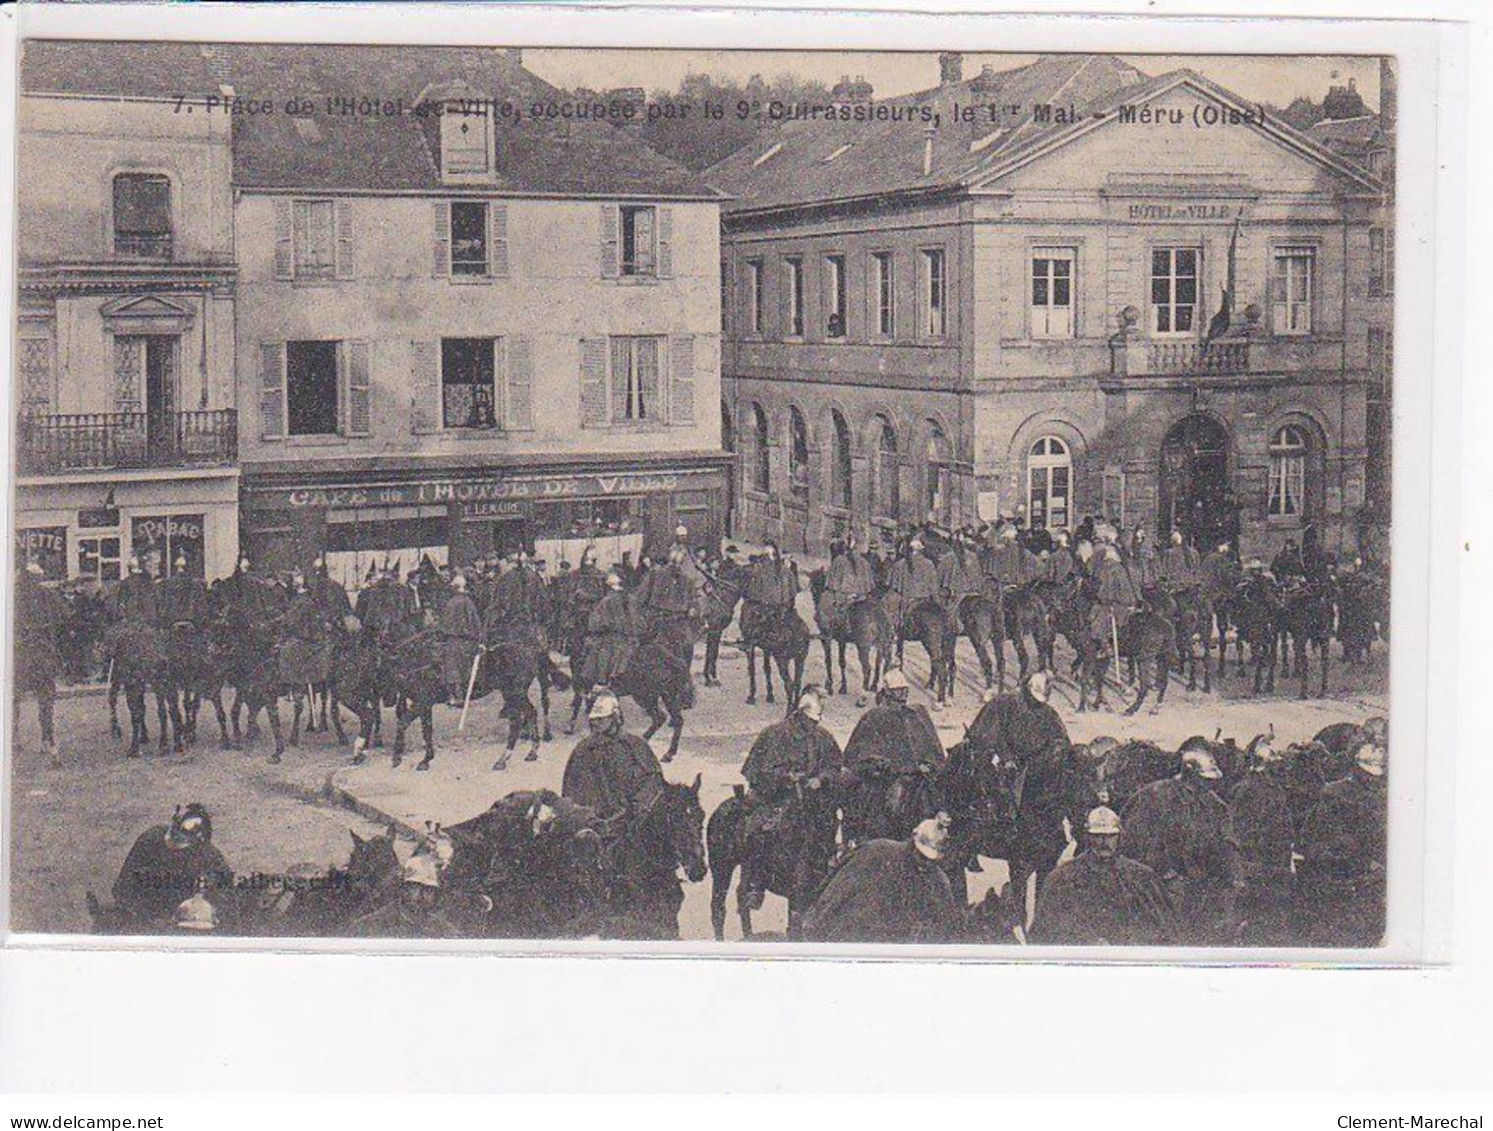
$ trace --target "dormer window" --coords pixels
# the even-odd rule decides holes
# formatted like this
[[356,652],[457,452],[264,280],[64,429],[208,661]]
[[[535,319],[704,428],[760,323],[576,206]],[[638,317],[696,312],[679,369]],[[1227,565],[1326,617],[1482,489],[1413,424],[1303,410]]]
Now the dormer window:
[[172,232],[170,183],[167,177],[159,174],[121,173],[113,179],[114,254],[136,258],[170,258],[172,253]]
[[470,103],[454,101],[446,103],[441,119],[442,171],[447,178],[487,178],[492,173],[492,137],[490,111],[486,103]]

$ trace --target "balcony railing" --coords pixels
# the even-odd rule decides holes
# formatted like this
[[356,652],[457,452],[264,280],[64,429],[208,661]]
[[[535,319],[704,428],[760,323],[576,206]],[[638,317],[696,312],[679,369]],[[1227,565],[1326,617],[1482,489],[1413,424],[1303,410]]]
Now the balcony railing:
[[1221,340],[1212,342],[1151,342],[1148,346],[1148,373],[1159,375],[1206,373],[1244,373],[1249,371],[1250,342],[1246,340]]
[[168,259],[172,258],[173,240],[171,232],[159,233],[135,233],[115,232],[115,251],[117,255],[134,258],[159,259]]
[[70,471],[109,469],[145,469],[230,464],[237,459],[237,411],[222,409],[174,413],[123,413],[22,416],[18,429],[18,469],[20,474],[53,474]]

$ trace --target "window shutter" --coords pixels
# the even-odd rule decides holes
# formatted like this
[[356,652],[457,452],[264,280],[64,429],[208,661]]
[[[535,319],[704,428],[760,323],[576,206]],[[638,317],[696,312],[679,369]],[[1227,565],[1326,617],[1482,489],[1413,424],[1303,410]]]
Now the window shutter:
[[673,208],[659,208],[658,213],[658,274],[660,278],[673,278],[672,250],[673,234]]
[[581,340],[581,423],[583,427],[605,427],[608,422],[607,381],[608,343],[607,338],[591,338]]
[[141,405],[141,377],[143,369],[143,338],[137,336],[117,335],[113,338],[114,348],[115,399],[114,412],[130,413],[139,412]]
[[448,277],[450,273],[450,204],[446,201],[433,202],[432,276],[437,278]]
[[694,395],[695,384],[694,367],[694,351],[695,339],[691,336],[677,336],[669,338],[668,367],[670,386],[669,422],[676,425],[691,425],[695,423]]
[[413,393],[412,425],[414,432],[420,434],[436,432],[439,427],[440,374],[438,341],[411,341],[411,373]]
[[[633,364],[632,341],[623,337],[614,337],[610,339],[611,420],[615,422],[629,419],[629,377]],[[633,381],[640,383],[641,374],[632,374]]]
[[371,384],[369,360],[369,344],[365,341],[358,340],[345,343],[347,404],[346,431],[348,436],[363,437],[371,434]]
[[355,277],[354,240],[354,229],[352,207],[352,202],[348,200],[339,200],[334,203],[335,223],[335,276],[340,279],[351,279]]
[[293,277],[294,269],[293,246],[293,201],[286,199],[275,199],[274,205],[275,249],[274,274],[277,279],[289,279]]
[[505,410],[504,425],[508,430],[525,431],[533,429],[533,383],[532,340],[526,336],[515,336],[507,339]]
[[507,205],[503,203],[491,203],[488,208],[489,226],[489,246],[490,274],[494,277],[507,277],[509,272],[507,229],[508,220]]
[[285,382],[285,343],[261,343],[260,354],[260,399],[261,437],[266,440],[280,440],[286,435],[284,386]]
[[618,206],[603,204],[600,209],[601,263],[601,273],[603,278],[616,278],[619,274],[619,236],[620,214]]

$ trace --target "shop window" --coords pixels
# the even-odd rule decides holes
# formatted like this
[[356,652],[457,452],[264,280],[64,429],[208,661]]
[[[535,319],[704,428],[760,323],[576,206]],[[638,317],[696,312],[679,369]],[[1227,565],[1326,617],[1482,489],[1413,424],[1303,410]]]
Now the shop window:
[[612,337],[611,342],[611,421],[616,422],[663,420],[664,416],[660,393],[660,367],[661,339],[657,337]]
[[1070,248],[1035,248],[1031,262],[1031,335],[1037,338],[1068,338],[1074,336],[1073,296],[1075,252]]
[[286,343],[286,371],[285,392],[289,436],[335,435],[338,431],[339,417],[338,343],[334,341],[294,341]]
[[450,204],[450,244],[451,272],[453,276],[485,276],[489,274],[488,218],[488,206],[485,202],[455,201]]
[[789,413],[790,443],[790,489],[795,498],[806,503],[810,493],[809,460],[809,444],[806,422],[801,412],[795,407],[790,407]]
[[81,536],[77,540],[77,574],[80,579],[98,584],[117,582],[121,579],[121,539],[118,534]]
[[1195,248],[1173,248],[1153,248],[1151,272],[1151,332],[1160,335],[1194,333],[1198,298],[1200,251]]
[[1272,282],[1273,325],[1275,333],[1283,335],[1298,335],[1311,333],[1315,254],[1311,247],[1287,247],[1277,249],[1274,256],[1274,270]]
[[166,176],[157,174],[121,173],[113,178],[113,202],[114,248],[116,254],[133,258],[170,258],[172,254],[172,226],[170,181]]
[[833,505],[846,509],[852,506],[852,449],[850,429],[843,416],[837,411],[831,411],[833,434],[833,456],[831,468],[831,485],[830,500]]
[[1066,529],[1071,523],[1071,486],[1072,478],[1071,455],[1066,444],[1059,437],[1049,436],[1038,439],[1030,449],[1027,468],[1027,502],[1029,519],[1033,529]]
[[1286,426],[1277,430],[1272,437],[1269,452],[1269,472],[1268,515],[1273,518],[1301,518],[1306,514],[1307,502],[1306,496],[1308,444],[1303,430],[1293,426]]
[[64,580],[67,576],[67,528],[63,526],[20,528],[16,532],[16,549],[18,562],[23,566],[34,564],[40,566],[45,580]]
[[491,429],[496,427],[495,390],[495,360],[496,338],[445,338],[441,344],[441,370],[443,417],[444,427],[452,429]]
[[657,275],[657,210],[651,206],[632,207],[626,205],[620,209],[621,235],[621,258],[620,271],[623,276],[653,276]]
[[872,254],[872,280],[876,313],[876,330],[879,336],[891,338],[895,336],[895,279],[894,260],[891,252],[878,252]]
[[825,292],[826,325],[825,332],[827,338],[836,339],[845,337],[847,333],[847,287],[846,260],[843,255],[830,255],[825,258],[826,281]]
[[754,403],[751,407],[752,421],[751,479],[753,488],[757,491],[767,494],[770,490],[770,445],[769,428],[767,416],[761,405]]
[[133,519],[131,526],[131,554],[140,560],[144,572],[151,577],[166,578],[177,571],[175,564],[178,557],[186,559],[183,570],[187,575],[199,578],[205,577],[204,544],[205,515],[200,514],[161,516],[140,516]]
[[332,278],[335,273],[335,209],[332,200],[296,200],[294,204],[294,273],[297,278],[309,279]]
[[923,335],[927,337],[943,337],[946,332],[946,298],[947,286],[945,256],[943,249],[929,249],[921,252],[922,286]]

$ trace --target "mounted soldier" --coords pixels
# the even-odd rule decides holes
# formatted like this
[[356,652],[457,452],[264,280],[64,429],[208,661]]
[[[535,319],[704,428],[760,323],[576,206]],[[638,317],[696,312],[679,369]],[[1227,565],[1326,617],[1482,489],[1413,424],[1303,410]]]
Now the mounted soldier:
[[743,609],[741,613],[741,633],[745,640],[760,639],[764,632],[770,633],[783,615],[792,613],[797,593],[797,577],[790,565],[780,556],[776,542],[767,542],[765,555],[748,567]]
[[380,638],[405,620],[413,605],[409,590],[398,583],[397,567],[390,568],[386,562],[386,568],[380,572],[372,584],[359,593],[355,608],[357,617],[375,638]]
[[1122,825],[1118,814],[1104,805],[1089,811],[1084,823],[1086,850],[1054,870],[1041,888],[1030,936],[1032,943],[1051,945],[1163,945],[1173,940],[1173,917],[1165,888],[1152,868],[1122,853]]
[[590,734],[578,743],[567,762],[563,775],[562,796],[594,811],[605,821],[631,809],[637,801],[656,792],[664,783],[663,772],[651,748],[641,737],[625,732],[619,700],[607,690],[597,694],[588,714]]
[[908,703],[909,685],[900,667],[887,670],[877,702],[857,723],[845,748],[845,764],[853,790],[845,805],[845,840],[857,842],[884,835],[901,836],[917,821],[931,814],[937,776],[948,760],[928,709]]
[[635,596],[625,590],[623,580],[615,571],[605,578],[607,593],[591,610],[586,620],[584,653],[581,657],[577,691],[583,686],[598,687],[614,683],[625,670],[645,631],[643,619],[638,611]]
[[1076,572],[1077,565],[1070,545],[1068,531],[1060,530],[1056,537],[1054,546],[1046,560],[1045,579],[1061,586]]
[[1175,530],[1171,533],[1168,547],[1162,553],[1159,565],[1159,578],[1162,584],[1175,591],[1190,590],[1199,584],[1199,563],[1196,551],[1185,543],[1181,531]]
[[1275,556],[1271,563],[1271,571],[1279,581],[1288,585],[1304,581],[1306,574],[1306,569],[1301,552],[1294,539],[1287,538],[1281,550]]
[[143,572],[139,558],[132,555],[129,560],[127,576],[118,583],[113,598],[114,613],[122,621],[148,625],[156,625],[160,618],[158,583]]
[[174,563],[174,573],[158,584],[157,601],[161,627],[168,630],[177,626],[188,626],[199,629],[205,627],[209,613],[207,588],[205,582],[187,573],[187,560],[179,554]]
[[331,621],[339,622],[352,612],[352,604],[344,587],[339,583],[330,577],[324,556],[317,556],[314,560],[311,573],[307,579],[308,589],[321,605]]
[[1140,603],[1140,594],[1130,571],[1114,544],[1108,544],[1103,550],[1102,563],[1097,572],[1096,600],[1091,611],[1089,628],[1091,639],[1100,643],[1107,649],[1112,648],[1112,636],[1123,630],[1131,614]]
[[913,535],[905,543],[901,554],[890,568],[888,575],[888,613],[898,639],[902,639],[910,614],[925,600],[936,600],[939,592],[937,569],[923,552],[924,545],[920,537]]
[[461,937],[462,931],[440,909],[441,884],[439,867],[433,855],[421,853],[411,857],[404,865],[398,895],[378,909],[353,921],[350,931],[355,938],[436,939]]
[[1160,578],[1159,563],[1155,548],[1149,539],[1145,527],[1137,527],[1132,535],[1128,563],[1133,582],[1140,592],[1144,593],[1154,589]]
[[699,601],[698,573],[685,546],[677,544],[670,548],[666,562],[661,566],[650,571],[639,590],[639,604],[648,625],[648,631],[672,653],[688,663],[692,663]]
[[993,544],[989,546],[984,556],[983,569],[987,578],[997,584],[1001,590],[1017,587],[1034,578],[1037,573],[1035,556],[1019,540],[1019,531],[1014,524],[1008,523],[999,527]]
[[520,551],[510,558],[509,563],[494,584],[491,601],[485,617],[485,635],[489,644],[531,639],[542,643],[542,627],[545,621],[545,594],[542,580],[534,569],[530,567],[527,553]]
[[826,579],[824,596],[820,612],[826,625],[842,626],[849,611],[855,604],[870,597],[874,588],[874,578],[871,563],[859,550],[852,534],[832,549],[832,559]]
[[442,607],[439,618],[443,683],[447,691],[449,706],[464,707],[466,687],[471,680],[472,666],[482,639],[482,618],[468,592],[466,576],[459,571],[451,581],[452,593]]
[[1238,904],[1243,923],[1241,942],[1263,946],[1279,946],[1291,943],[1291,911],[1293,879],[1293,808],[1288,790],[1283,759],[1268,736],[1260,735],[1248,745],[1245,758],[1246,772],[1229,794],[1230,818],[1239,838],[1244,885]]
[[960,608],[965,597],[984,595],[984,576],[978,556],[964,532],[954,535],[951,549],[938,563],[936,576],[940,599],[948,612],[951,623],[957,627],[961,625]]
[[1317,945],[1372,947],[1381,943],[1385,924],[1386,843],[1387,829],[1386,748],[1371,738],[1358,743],[1350,776],[1324,786],[1319,802],[1306,821],[1299,846],[1297,936]]
[[221,852],[212,844],[212,820],[206,808],[197,802],[177,810],[169,825],[155,825],[140,834],[128,853],[112,891],[114,902],[133,927],[159,930],[173,922],[177,907],[204,887],[210,892],[231,883],[231,870]]

